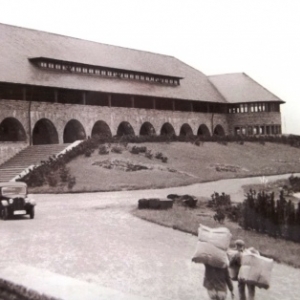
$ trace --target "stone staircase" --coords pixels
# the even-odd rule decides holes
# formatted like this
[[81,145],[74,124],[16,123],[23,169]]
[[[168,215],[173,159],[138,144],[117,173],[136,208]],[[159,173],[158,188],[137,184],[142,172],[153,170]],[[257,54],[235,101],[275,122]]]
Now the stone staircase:
[[59,153],[69,146],[71,144],[51,144],[47,145],[39,145],[29,146],[18,153],[13,157],[1,165],[0,166],[0,182],[4,182],[9,181],[19,174],[24,170],[30,166],[38,164],[43,160],[47,160],[51,156]]

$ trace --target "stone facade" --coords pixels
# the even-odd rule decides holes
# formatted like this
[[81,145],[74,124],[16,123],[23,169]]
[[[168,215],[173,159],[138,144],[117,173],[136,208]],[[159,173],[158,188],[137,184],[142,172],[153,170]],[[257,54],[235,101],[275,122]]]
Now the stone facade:
[[30,135],[30,131],[32,133],[37,122],[42,119],[46,119],[52,122],[58,134],[59,143],[63,143],[64,130],[68,122],[72,120],[76,120],[80,122],[84,129],[86,136],[91,136],[92,130],[97,121],[104,121],[109,127],[112,135],[116,135],[119,126],[123,121],[127,122],[132,126],[135,135],[139,135],[141,127],[145,122],[149,122],[154,128],[157,135],[159,135],[162,127],[166,122],[173,126],[176,135],[179,135],[182,125],[187,124],[191,127],[193,134],[197,135],[198,130],[201,125],[205,125],[208,129],[210,135],[218,124],[224,129],[225,134],[229,134],[229,128],[226,114],[168,111],[149,109],[127,108],[100,106],[39,102],[35,102],[12,100],[0,100],[0,124],[6,118],[15,118],[21,123],[25,130],[28,142]]

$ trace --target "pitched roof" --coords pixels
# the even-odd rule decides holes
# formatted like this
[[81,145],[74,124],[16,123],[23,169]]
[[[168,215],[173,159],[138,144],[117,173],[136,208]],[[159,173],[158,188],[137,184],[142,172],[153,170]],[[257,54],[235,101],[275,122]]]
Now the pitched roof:
[[[204,74],[173,57],[169,56],[108,45],[45,32],[2,24],[0,24],[0,39],[2,45],[0,49],[0,82],[5,82],[72,89],[148,96],[212,102],[227,102]],[[38,68],[28,60],[36,57],[46,57],[59,60],[127,70],[181,77],[180,86],[167,86],[151,83],[120,79],[99,77],[86,74],[67,73]]]
[[263,87],[258,83],[244,73],[234,73],[232,74],[225,74],[219,75],[209,76],[210,81],[214,84],[218,91],[223,95],[227,102],[232,103],[260,102],[262,101],[267,102],[278,102],[285,103],[282,100]]

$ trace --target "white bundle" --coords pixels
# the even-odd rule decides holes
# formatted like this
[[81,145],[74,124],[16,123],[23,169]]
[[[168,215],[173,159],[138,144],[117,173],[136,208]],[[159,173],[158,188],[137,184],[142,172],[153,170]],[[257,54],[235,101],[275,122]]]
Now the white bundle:
[[251,252],[245,251],[242,256],[241,267],[238,275],[238,279],[246,282],[247,283],[253,284],[258,287],[268,289],[270,285],[271,275],[272,270],[273,266],[273,259],[270,259]]
[[218,248],[212,244],[210,243],[198,241],[195,253],[193,256],[192,260],[193,262],[207,264],[213,267],[221,268],[225,268],[228,267],[229,263],[228,257],[226,252]]
[[201,224],[200,223],[198,230],[198,240],[202,242],[206,242],[209,243],[222,250],[227,251],[227,250],[229,246],[232,235],[229,230],[229,229],[225,227],[213,228],[208,227]]

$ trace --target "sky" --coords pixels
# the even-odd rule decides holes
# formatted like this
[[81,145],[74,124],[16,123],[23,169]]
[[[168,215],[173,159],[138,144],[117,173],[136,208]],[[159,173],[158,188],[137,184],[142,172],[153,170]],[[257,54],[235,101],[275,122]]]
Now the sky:
[[0,23],[35,29],[112,45],[141,50],[173,56],[208,75],[242,72],[247,74],[285,102],[281,107],[283,133],[300,134],[300,119],[298,115],[300,111],[300,86],[299,82],[300,58],[300,0],[156,0],[28,0],[0,0]]

